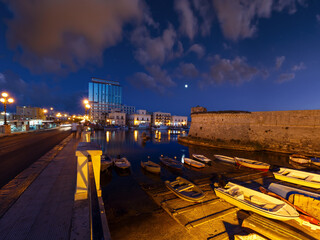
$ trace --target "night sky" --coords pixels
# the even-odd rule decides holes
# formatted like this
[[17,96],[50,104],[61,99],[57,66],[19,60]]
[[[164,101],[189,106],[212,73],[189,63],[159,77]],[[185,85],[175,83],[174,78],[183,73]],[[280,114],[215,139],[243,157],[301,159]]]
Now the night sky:
[[0,0],[0,91],[6,90],[16,99],[16,103],[10,107],[8,111],[15,111],[15,106],[28,105],[64,110],[74,113],[83,112],[81,100],[87,96],[88,82],[93,77],[102,78],[120,82],[123,87],[123,103],[140,109],[169,112],[178,115],[189,115],[191,107],[198,105],[206,107],[210,110],[236,110],[259,111],[319,109],[320,69],[320,0],[176,0],[172,1],[110,0]]

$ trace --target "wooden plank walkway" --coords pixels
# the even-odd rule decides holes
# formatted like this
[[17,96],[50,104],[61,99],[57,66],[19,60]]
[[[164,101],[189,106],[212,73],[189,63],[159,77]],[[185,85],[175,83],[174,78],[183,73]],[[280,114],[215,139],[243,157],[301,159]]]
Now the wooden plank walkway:
[[[13,239],[17,240],[24,239],[70,239],[70,231],[72,223],[74,200],[74,195],[76,176],[76,162],[75,151],[78,141],[73,138],[50,163],[41,173],[37,178],[24,192],[21,196],[3,216],[0,220],[0,233],[1,239]],[[87,236],[78,237],[82,239]]]

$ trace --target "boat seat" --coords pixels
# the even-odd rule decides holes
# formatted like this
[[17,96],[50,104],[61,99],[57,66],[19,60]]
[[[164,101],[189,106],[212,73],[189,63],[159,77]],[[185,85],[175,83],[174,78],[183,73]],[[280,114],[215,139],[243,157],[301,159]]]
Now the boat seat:
[[193,185],[191,184],[185,184],[187,185],[183,185],[177,188],[176,187],[176,191],[181,192],[181,191],[185,191],[191,188],[193,188]]
[[253,195],[249,197],[250,201],[255,204],[260,205],[264,205],[266,204],[266,200],[261,197],[254,195]]
[[269,211],[275,212],[281,209],[285,204],[280,204],[268,203],[264,205],[263,208],[267,209]]

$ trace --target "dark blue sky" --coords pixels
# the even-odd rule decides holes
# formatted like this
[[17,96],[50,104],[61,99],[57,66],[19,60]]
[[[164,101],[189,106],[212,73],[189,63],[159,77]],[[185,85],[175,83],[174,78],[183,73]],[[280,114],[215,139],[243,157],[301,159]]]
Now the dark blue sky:
[[87,96],[88,81],[93,77],[104,78],[120,82],[123,87],[123,99],[125,104],[152,111],[162,111],[185,115],[189,114],[192,106],[200,105],[212,110],[236,110],[259,111],[284,110],[319,109],[318,95],[320,70],[320,0],[184,0],[162,1],[122,0],[34,0],[30,1],[18,0],[0,0],[0,91],[6,90],[16,98],[16,104],[9,109],[13,111],[15,105],[29,105],[43,107],[53,107],[73,113],[82,112],[81,100]]

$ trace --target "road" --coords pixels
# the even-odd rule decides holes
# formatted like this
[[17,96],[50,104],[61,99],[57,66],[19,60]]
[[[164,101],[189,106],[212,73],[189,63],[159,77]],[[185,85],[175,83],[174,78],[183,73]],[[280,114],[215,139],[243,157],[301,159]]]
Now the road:
[[70,134],[70,127],[66,127],[62,128],[44,131],[31,132],[29,133],[13,135],[5,137],[0,137],[0,188],[11,180],[22,171],[28,167],[34,162],[46,153]]

